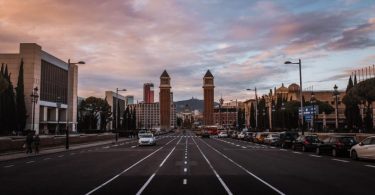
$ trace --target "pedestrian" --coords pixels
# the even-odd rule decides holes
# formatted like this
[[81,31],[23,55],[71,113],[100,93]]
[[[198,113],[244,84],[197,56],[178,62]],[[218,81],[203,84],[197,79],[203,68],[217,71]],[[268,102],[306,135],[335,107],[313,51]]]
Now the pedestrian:
[[36,134],[34,138],[35,153],[36,154],[40,153],[39,152],[40,139],[38,134]]
[[26,153],[29,154],[27,153],[32,153],[32,149],[33,137],[31,133],[32,132],[29,132],[26,138],[26,149],[27,147]]

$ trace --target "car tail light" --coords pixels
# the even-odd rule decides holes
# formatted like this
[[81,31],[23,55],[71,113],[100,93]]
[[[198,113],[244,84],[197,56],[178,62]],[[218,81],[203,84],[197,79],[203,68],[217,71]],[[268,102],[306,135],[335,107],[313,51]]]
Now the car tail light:
[[344,146],[344,144],[340,142],[338,142],[337,141],[336,146],[340,147]]
[[311,144],[309,142],[305,140],[304,143],[305,144]]

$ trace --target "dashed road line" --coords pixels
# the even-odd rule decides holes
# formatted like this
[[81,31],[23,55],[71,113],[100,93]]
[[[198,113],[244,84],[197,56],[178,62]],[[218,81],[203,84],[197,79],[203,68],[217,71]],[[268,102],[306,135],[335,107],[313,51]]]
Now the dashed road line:
[[375,168],[375,166],[373,165],[363,165],[367,167]]
[[314,157],[316,157],[319,158],[323,156],[315,155],[310,154],[309,156]]
[[131,146],[131,148],[134,148],[138,146],[136,146]]
[[50,160],[52,158],[45,158],[42,160]]
[[280,149],[280,151],[288,151],[285,149]]
[[183,179],[183,185],[186,185],[187,183],[187,179]]
[[64,156],[65,155],[59,155],[58,157],[60,158]]
[[184,172],[187,172],[187,168],[184,168]]
[[350,162],[350,161],[338,159],[332,159],[330,160],[341,162],[347,163]]
[[36,161],[29,161],[27,162],[25,163],[27,164],[34,163]]
[[13,165],[6,165],[8,166],[4,166],[4,168],[9,168],[15,166]]
[[242,148],[246,149],[245,145],[244,147],[243,145]]
[[303,154],[300,152],[292,152],[295,154]]

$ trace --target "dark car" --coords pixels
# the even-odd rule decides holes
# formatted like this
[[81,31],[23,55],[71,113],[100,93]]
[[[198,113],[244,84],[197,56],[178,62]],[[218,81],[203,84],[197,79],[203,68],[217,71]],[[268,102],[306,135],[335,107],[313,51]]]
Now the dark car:
[[253,133],[251,132],[247,132],[245,135],[244,139],[245,141],[249,141],[252,142],[253,140]]
[[294,140],[299,136],[298,132],[281,132],[280,134],[280,138],[278,142],[277,144],[276,142],[276,145],[281,146],[283,148],[291,147]]
[[210,135],[208,131],[205,131],[201,133],[201,137],[204,138],[210,138]]
[[333,155],[331,156],[345,155],[349,155],[349,154],[351,147],[358,143],[356,141],[354,137],[355,136],[331,136],[326,139],[321,143],[317,145],[316,153],[318,154],[327,153]]
[[319,140],[318,136],[314,135],[302,135],[297,138],[297,139],[293,141],[292,145],[292,149],[295,150],[302,150],[303,152],[310,151],[315,151],[318,145],[319,144],[323,142],[320,140]]

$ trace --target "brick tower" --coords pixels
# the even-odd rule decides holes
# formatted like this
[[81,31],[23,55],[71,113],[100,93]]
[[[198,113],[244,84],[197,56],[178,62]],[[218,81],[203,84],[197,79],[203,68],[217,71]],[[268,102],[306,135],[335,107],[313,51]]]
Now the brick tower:
[[204,125],[213,125],[214,123],[213,117],[214,105],[214,78],[210,71],[208,70],[203,78],[203,82],[204,102],[204,110],[203,114],[204,118]]
[[164,70],[164,71],[160,77],[160,92],[159,96],[160,108],[160,128],[163,129],[170,129],[171,104],[171,92],[170,78],[166,70]]

